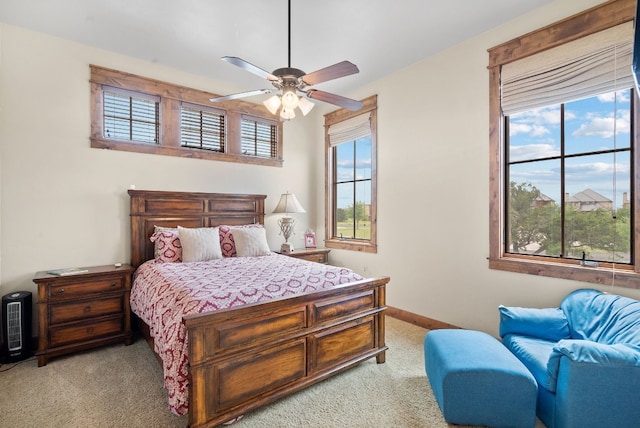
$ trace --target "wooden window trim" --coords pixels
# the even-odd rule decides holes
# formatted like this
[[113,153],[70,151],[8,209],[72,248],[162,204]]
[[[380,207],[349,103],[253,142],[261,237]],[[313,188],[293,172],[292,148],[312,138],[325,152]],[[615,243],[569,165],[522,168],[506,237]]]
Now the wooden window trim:
[[[90,64],[91,118],[91,132],[90,139],[92,148],[110,149],[142,153],[261,165],[282,167],[283,126],[281,122],[277,121],[263,105],[240,100],[233,100],[216,103],[215,108],[226,111],[227,117],[226,153],[221,153],[180,146],[180,107],[182,102],[204,106],[211,106],[209,99],[219,95],[111,69]],[[152,145],[141,143],[120,141],[104,138],[103,134],[102,85],[139,92],[160,97],[160,145]],[[264,158],[242,155],[240,149],[240,123],[242,114],[248,114],[275,122],[277,127],[277,158]]]
[[[587,282],[603,285],[612,285],[629,288],[640,288],[640,203],[634,204],[634,248],[631,266],[604,264],[597,268],[579,266],[579,261],[567,260],[545,260],[539,257],[522,255],[505,254],[503,244],[504,217],[503,212],[504,184],[503,151],[504,131],[504,119],[500,105],[500,72],[503,65],[571,41],[635,19],[636,0],[613,0],[594,7],[550,25],[489,49],[489,99],[490,121],[489,130],[490,152],[490,223],[489,227],[490,237],[489,268],[499,270]],[[637,200],[640,193],[640,159],[637,141],[640,139],[640,126],[636,126],[633,137],[634,153],[633,165],[634,173],[633,196]],[[638,109],[638,101],[636,96],[634,108]]]
[[[329,248],[349,250],[371,253],[377,253],[377,94],[362,100],[364,106],[356,112],[345,109],[340,109],[325,115],[325,230],[325,245]],[[371,117],[372,160],[371,171],[372,176],[371,187],[372,194],[371,219],[371,240],[353,239],[337,239],[332,236],[333,220],[334,215],[331,176],[332,167],[331,148],[329,140],[328,129],[332,125],[369,112]]]

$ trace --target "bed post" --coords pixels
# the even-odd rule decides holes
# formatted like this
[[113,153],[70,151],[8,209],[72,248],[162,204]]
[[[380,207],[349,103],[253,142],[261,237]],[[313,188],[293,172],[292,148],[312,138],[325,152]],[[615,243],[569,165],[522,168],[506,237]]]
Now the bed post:
[[[383,311],[377,314],[377,326],[378,348],[382,349],[386,349],[385,336],[385,312]],[[382,308],[386,308],[386,283],[377,288],[377,307]],[[379,364],[385,363],[386,359],[386,351],[383,351],[376,355],[376,362]]]

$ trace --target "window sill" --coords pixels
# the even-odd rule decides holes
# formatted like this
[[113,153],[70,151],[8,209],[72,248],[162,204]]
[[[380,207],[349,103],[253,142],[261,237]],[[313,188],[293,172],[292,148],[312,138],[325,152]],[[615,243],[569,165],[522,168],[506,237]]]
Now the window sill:
[[325,246],[328,248],[349,250],[356,251],[371,253],[377,253],[377,245],[374,244],[368,241],[363,241],[343,239],[327,239],[325,242]]
[[283,163],[283,159],[271,159],[228,153],[223,153],[211,151],[179,147],[168,147],[155,144],[151,144],[128,142],[91,137],[91,147],[94,148],[108,149],[133,152],[191,158],[209,160],[214,160],[258,165],[282,167]]
[[515,257],[503,257],[495,259],[489,258],[489,268],[492,269],[532,275],[542,276],[579,281],[608,286],[615,286],[634,289],[640,289],[640,274],[627,265],[623,265],[612,267],[590,267],[582,266],[577,262],[554,262]]

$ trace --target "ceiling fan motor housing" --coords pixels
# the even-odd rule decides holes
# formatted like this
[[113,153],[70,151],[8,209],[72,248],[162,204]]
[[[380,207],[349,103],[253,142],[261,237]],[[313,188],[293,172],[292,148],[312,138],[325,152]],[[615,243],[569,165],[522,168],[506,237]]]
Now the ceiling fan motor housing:
[[288,87],[301,90],[306,86],[301,77],[307,74],[304,71],[296,68],[286,67],[284,68],[280,68],[273,71],[272,74],[278,77],[280,79],[271,83],[277,88],[282,89]]

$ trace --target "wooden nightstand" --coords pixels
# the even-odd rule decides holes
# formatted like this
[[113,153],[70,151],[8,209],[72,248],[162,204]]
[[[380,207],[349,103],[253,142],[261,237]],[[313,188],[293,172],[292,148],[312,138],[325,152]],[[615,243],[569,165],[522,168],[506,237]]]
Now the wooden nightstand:
[[330,249],[322,248],[309,248],[305,249],[295,250],[290,253],[283,253],[277,252],[280,254],[292,257],[306,260],[326,264],[328,264],[328,254],[330,251]]
[[39,344],[37,354],[39,367],[46,365],[50,357],[122,341],[127,345],[132,344],[132,339],[129,302],[132,274],[134,269],[131,265],[123,265],[119,267],[111,265],[82,268],[88,272],[65,276],[52,275],[45,271],[37,272],[33,280],[38,287]]

